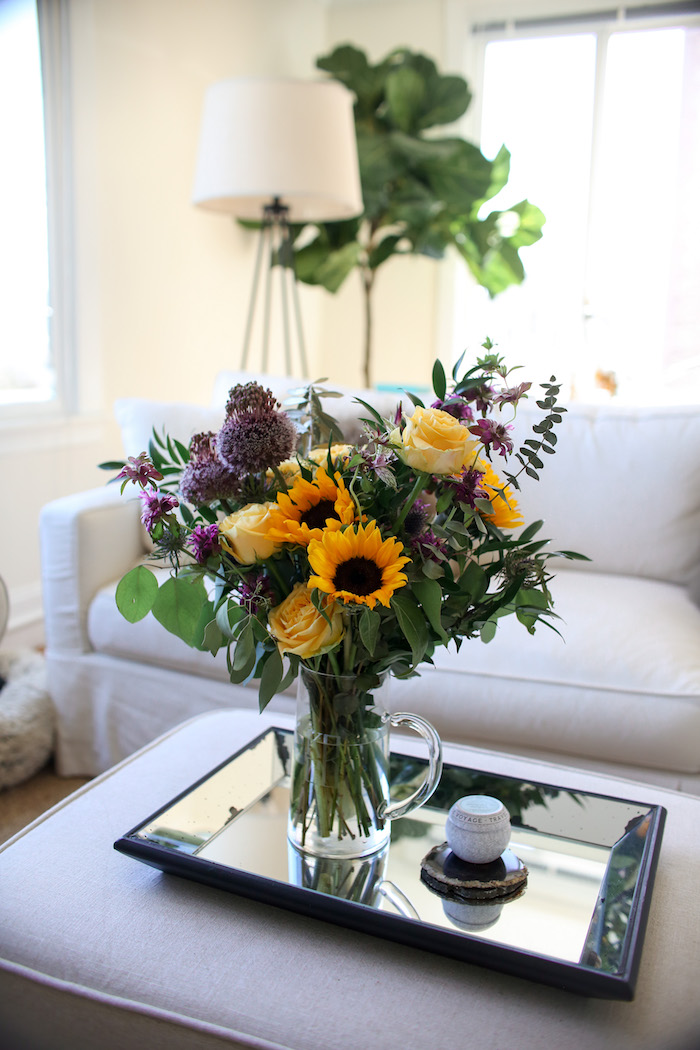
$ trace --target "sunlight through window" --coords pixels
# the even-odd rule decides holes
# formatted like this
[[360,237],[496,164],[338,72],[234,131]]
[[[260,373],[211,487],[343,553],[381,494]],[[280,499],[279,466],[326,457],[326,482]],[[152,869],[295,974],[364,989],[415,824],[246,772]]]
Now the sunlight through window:
[[0,404],[50,401],[56,393],[49,338],[49,280],[46,177],[41,70],[37,21],[35,4],[26,0],[4,0],[0,5],[0,139],[3,143],[4,158],[0,170],[0,373]]
[[516,36],[485,42],[481,141],[484,154],[494,157],[503,142],[512,153],[511,177],[504,191],[484,208],[504,208],[526,197],[542,209],[547,220],[542,241],[522,252],[527,281],[491,301],[458,276],[456,323],[462,349],[489,334],[510,358],[516,357],[537,374],[556,372],[571,396],[586,400],[618,399],[629,402],[699,401],[700,393],[700,261],[697,250],[700,216],[696,198],[700,175],[700,27],[631,29],[600,27],[551,32],[540,37]]

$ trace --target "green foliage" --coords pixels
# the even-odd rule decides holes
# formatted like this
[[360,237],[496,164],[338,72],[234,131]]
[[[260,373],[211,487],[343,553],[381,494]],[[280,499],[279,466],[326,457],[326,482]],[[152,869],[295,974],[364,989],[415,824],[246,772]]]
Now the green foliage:
[[[245,523],[251,499],[215,498],[204,506],[168,505],[150,526],[156,558],[167,557],[173,569],[163,582],[144,564],[131,570],[120,582],[115,596],[119,610],[132,623],[151,613],[167,629],[189,645],[214,654],[224,648],[231,682],[241,684],[258,679],[261,709],[296,676],[301,662],[317,670],[352,674],[369,687],[383,671],[404,679],[418,674],[420,666],[432,661],[436,647],[475,638],[491,642],[503,617],[513,615],[530,634],[541,624],[556,630],[549,565],[552,558],[581,558],[573,551],[548,552],[539,520],[522,526],[512,521],[510,502],[523,474],[535,482],[557,443],[556,431],[566,412],[558,403],[559,388],[552,376],[537,403],[542,413],[528,438],[507,458],[496,457],[501,477],[493,472],[482,428],[447,418],[448,431],[457,443],[458,459],[441,474],[427,473],[433,467],[410,464],[402,440],[411,406],[386,420],[368,404],[358,402],[367,415],[364,438],[348,449],[326,403],[336,395],[321,386],[322,380],[289,395],[300,436],[297,458],[301,491],[291,501],[309,498],[322,463],[337,489],[351,501],[350,520],[313,524],[319,536],[374,523],[383,545],[401,554],[401,582],[371,585],[388,589],[370,603],[367,590],[347,595],[344,584],[331,604],[325,591],[313,587],[308,538],[276,539],[266,556],[254,564],[242,564],[216,531],[214,547],[193,556],[192,534],[232,513]],[[479,406],[480,422],[503,424],[530,385],[509,386],[509,369],[486,339],[483,356],[465,370],[459,361],[449,376],[438,360],[431,371],[435,398],[462,419]],[[130,460],[119,475],[140,485],[152,484],[151,466],[159,474],[161,492],[176,493],[190,454],[181,441],[153,432],[149,459]],[[317,636],[303,658],[278,644],[272,613],[295,594],[298,584],[315,611],[309,618],[306,605],[300,623],[313,622]],[[273,503],[289,483],[273,463],[254,480],[259,503]],[[348,560],[363,562],[370,573],[387,564],[369,548]],[[329,502],[317,483],[318,506]],[[292,521],[293,511],[284,510],[284,522]],[[309,523],[317,507],[311,499]],[[349,559],[338,554],[337,568]],[[497,492],[506,498],[495,506]],[[342,629],[333,634],[339,616]]]
[[359,269],[367,300],[365,382],[370,386],[369,359],[371,348],[371,295],[377,269],[396,254],[417,254],[440,260],[449,247],[456,249],[476,279],[492,297],[524,278],[524,270],[518,251],[542,237],[543,213],[525,199],[504,212],[494,211],[483,218],[482,206],[502,190],[509,177],[510,154],[504,146],[491,161],[473,144],[455,135],[438,137],[433,129],[456,122],[467,110],[472,96],[463,77],[441,74],[430,57],[399,47],[373,66],[362,50],[347,44],[318,59],[317,66],[352,90],[364,211],[360,217],[341,222],[294,226],[296,275],[301,281],[336,292],[355,269]]
[[126,574],[121,580],[117,586],[115,598],[117,606],[120,612],[128,622],[135,623],[142,619],[151,611],[158,592],[158,582],[153,573],[145,566],[139,565]]

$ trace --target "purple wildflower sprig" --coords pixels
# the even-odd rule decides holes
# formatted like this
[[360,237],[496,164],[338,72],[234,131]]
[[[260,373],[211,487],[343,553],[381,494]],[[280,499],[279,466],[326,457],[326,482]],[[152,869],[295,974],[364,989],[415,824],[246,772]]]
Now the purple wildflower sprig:
[[476,436],[484,448],[487,458],[491,460],[491,450],[497,451],[502,457],[507,458],[513,450],[514,444],[508,432],[513,429],[512,425],[499,423],[492,419],[482,417],[472,426],[468,428],[471,433]]
[[158,482],[163,481],[163,475],[154,465],[146,452],[142,452],[138,456],[127,458],[115,480],[122,479],[121,494],[130,482],[138,484],[144,491],[148,485],[157,490]]
[[179,505],[179,500],[174,495],[156,490],[152,492],[144,489],[138,494],[142,502],[141,520],[151,537],[155,539],[162,533],[164,522],[175,521],[173,512]]

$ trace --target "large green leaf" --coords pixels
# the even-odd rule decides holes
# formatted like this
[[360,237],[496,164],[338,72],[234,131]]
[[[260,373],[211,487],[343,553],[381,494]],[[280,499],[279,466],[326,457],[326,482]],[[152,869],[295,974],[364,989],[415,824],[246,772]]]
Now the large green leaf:
[[422,163],[421,168],[433,192],[457,216],[470,214],[474,201],[482,200],[488,192],[492,179],[492,162],[486,159],[476,145],[463,140],[453,139],[454,150],[447,159],[440,161],[429,159]]
[[411,649],[413,665],[418,665],[424,658],[429,642],[428,632],[424,616],[417,602],[408,595],[399,591],[394,593],[391,599],[391,606],[396,613],[399,626]]
[[426,91],[426,83],[424,77],[415,69],[405,66],[389,74],[386,79],[385,91],[386,95],[386,111],[388,119],[397,127],[406,132],[414,131],[419,125],[419,119],[423,109]]
[[259,708],[261,713],[277,692],[284,677],[284,667],[282,658],[277,647],[276,647],[263,658],[259,687]]
[[127,621],[134,623],[144,618],[152,608],[159,589],[157,580],[154,574],[144,566],[140,565],[131,570],[122,578],[117,587],[115,596],[118,609]]
[[426,89],[425,108],[419,122],[419,128],[424,129],[429,127],[449,124],[459,119],[467,110],[471,100],[471,95],[467,83],[461,76],[437,76],[427,80]]
[[202,578],[169,577],[160,587],[152,608],[153,615],[169,632],[178,636],[189,645],[196,647],[202,637],[203,629],[201,622],[202,607],[208,603],[207,594]]
[[438,635],[443,643],[447,643],[448,639],[441,622],[442,588],[439,582],[435,579],[424,578],[413,583],[412,588],[432,628]]
[[319,241],[315,241],[295,252],[295,269],[298,279],[309,284],[320,285],[330,292],[336,292],[357,264],[361,246],[354,241],[336,250],[330,250]]

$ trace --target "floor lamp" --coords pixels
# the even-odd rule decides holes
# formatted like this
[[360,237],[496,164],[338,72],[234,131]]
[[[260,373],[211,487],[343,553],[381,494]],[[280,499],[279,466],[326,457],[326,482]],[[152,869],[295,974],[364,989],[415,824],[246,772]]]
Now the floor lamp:
[[264,258],[267,262],[263,303],[262,371],[267,371],[274,266],[279,268],[285,358],[288,375],[294,374],[291,347],[290,304],[294,316],[302,376],[308,375],[289,224],[344,220],[362,213],[363,208],[351,93],[336,81],[304,81],[284,78],[242,77],[212,84],[205,95],[193,196],[194,203],[202,208],[261,223],[241,364],[246,370]]

